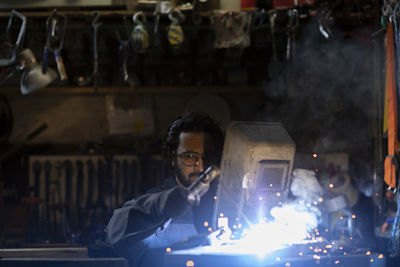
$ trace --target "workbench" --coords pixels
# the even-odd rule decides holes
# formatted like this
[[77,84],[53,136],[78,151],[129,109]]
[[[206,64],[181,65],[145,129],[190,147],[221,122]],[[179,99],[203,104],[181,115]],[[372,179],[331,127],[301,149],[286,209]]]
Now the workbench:
[[88,249],[84,247],[67,247],[63,248],[29,248],[7,249],[0,249],[0,267],[51,267],[55,266],[72,267],[128,267],[128,264],[126,260],[122,258],[93,258],[88,256]]
[[297,255],[290,253],[286,250],[279,250],[264,257],[259,257],[255,255],[251,255],[217,252],[213,253],[209,252],[204,254],[199,248],[173,251],[165,255],[165,262],[167,267],[178,266],[213,267],[243,267],[247,266],[258,267],[289,267],[318,267],[329,266],[352,267],[360,266],[365,267],[386,267],[386,258],[382,254],[374,253],[363,254],[331,255],[319,256],[311,254]]

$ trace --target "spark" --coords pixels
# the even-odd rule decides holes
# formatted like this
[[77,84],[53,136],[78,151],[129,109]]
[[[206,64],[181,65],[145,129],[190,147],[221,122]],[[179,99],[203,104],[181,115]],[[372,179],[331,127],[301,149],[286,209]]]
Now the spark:
[[352,218],[355,219],[356,217],[355,213],[354,215],[353,213]]
[[374,262],[374,260],[372,259],[370,259],[370,262]]
[[384,257],[383,254],[379,254],[378,258],[382,259]]
[[329,184],[329,187],[332,188],[335,186],[333,184]]
[[217,200],[217,196],[214,196],[214,200]]
[[366,255],[371,255],[371,253],[372,252],[368,251],[367,250]]
[[316,154],[315,152],[312,156],[314,157],[312,158],[317,158],[318,156],[317,152]]
[[285,265],[286,267],[290,267],[291,266],[290,262],[286,262]]
[[268,185],[271,187],[273,187],[273,184]]
[[186,266],[188,267],[192,267],[195,266],[193,261],[190,260],[186,262]]
[[212,232],[212,228],[210,226],[208,229],[209,232]]
[[333,263],[338,264],[341,262],[338,260],[337,260]]
[[166,249],[166,253],[167,251],[168,253],[172,251],[173,250],[169,247],[167,247]]
[[319,197],[318,201],[321,202],[323,202],[324,199],[321,197]]
[[279,192],[276,194],[279,198],[281,195],[281,193]]
[[222,213],[220,213],[220,217],[224,217],[224,214]]
[[204,223],[205,228],[206,227],[210,226],[209,225],[209,224],[206,220]]
[[264,199],[260,196],[259,199],[260,201]]
[[301,252],[300,251],[299,256],[303,256],[303,253]]
[[279,261],[281,260],[280,257],[277,257],[276,260]]

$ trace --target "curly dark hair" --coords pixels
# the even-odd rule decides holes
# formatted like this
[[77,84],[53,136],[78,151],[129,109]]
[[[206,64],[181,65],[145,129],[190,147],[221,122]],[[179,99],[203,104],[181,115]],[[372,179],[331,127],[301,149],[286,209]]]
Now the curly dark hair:
[[164,140],[163,148],[164,154],[170,161],[174,160],[176,151],[179,145],[179,137],[180,133],[185,132],[202,132],[207,133],[210,138],[211,139],[206,141],[211,143],[207,146],[213,149],[212,153],[207,153],[211,155],[206,155],[210,163],[219,165],[221,159],[223,147],[224,139],[224,135],[221,129],[210,117],[210,116],[204,113],[194,112],[188,112],[176,117],[168,129],[167,134]]

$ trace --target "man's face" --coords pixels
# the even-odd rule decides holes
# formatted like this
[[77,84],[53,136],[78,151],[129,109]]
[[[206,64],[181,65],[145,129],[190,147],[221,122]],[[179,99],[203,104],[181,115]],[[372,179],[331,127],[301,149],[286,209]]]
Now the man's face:
[[[179,145],[176,152],[175,161],[176,165],[175,167],[176,177],[179,183],[186,187],[188,187],[198,178],[200,174],[205,168],[203,160],[201,156],[205,153],[204,142],[205,136],[203,132],[198,133],[194,132],[182,132],[179,136]],[[200,155],[200,156],[193,166],[186,166],[182,160],[182,153],[188,153],[190,156],[190,152],[197,156]]]

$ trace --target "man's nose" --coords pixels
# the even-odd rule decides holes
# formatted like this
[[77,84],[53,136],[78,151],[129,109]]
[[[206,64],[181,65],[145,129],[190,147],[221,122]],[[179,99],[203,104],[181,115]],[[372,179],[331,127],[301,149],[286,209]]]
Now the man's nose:
[[200,172],[203,172],[203,159],[201,158],[199,158],[195,163],[194,167]]

